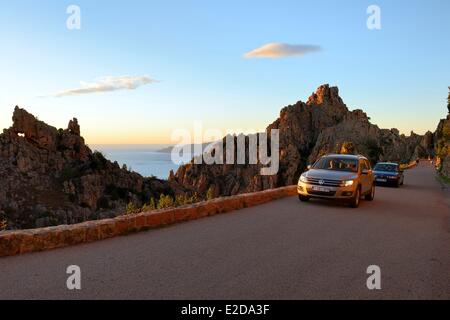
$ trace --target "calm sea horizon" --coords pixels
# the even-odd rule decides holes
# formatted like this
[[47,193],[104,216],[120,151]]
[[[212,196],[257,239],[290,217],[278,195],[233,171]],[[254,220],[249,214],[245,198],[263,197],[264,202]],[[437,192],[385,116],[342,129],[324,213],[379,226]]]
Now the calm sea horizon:
[[172,146],[168,144],[148,144],[146,145],[92,145],[88,146],[94,151],[95,150],[102,152],[108,160],[118,162],[120,166],[126,165],[127,168],[140,174],[145,177],[154,176],[161,179],[167,179],[172,169],[175,173],[180,166],[172,162],[170,152],[159,152],[159,150]]

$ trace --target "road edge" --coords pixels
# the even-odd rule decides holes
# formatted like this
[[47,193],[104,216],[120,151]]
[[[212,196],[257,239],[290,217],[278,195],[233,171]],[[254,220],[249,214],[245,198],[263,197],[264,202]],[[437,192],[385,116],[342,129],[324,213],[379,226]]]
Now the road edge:
[[124,215],[111,219],[89,221],[77,224],[25,230],[9,231],[0,232],[0,257],[11,256],[54,249],[102,240],[110,238],[184,222],[255,206],[286,197],[297,195],[297,186],[296,185],[227,197],[217,198],[213,200],[180,207],[157,210],[128,215]]

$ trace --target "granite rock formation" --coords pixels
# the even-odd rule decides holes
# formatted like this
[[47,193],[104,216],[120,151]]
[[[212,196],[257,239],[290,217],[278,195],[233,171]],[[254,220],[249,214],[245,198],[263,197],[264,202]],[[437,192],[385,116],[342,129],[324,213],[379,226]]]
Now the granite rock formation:
[[[170,180],[186,187],[196,188],[201,194],[213,189],[214,195],[232,195],[295,184],[307,165],[314,162],[320,156],[327,153],[356,153],[365,155],[373,162],[380,160],[398,161],[404,163],[417,158],[426,156],[433,151],[434,135],[430,132],[423,136],[412,133],[409,137],[399,133],[398,129],[381,129],[372,123],[365,113],[361,110],[349,111],[339,94],[338,88],[327,85],[321,85],[308,99],[306,103],[301,101],[283,108],[278,119],[266,128],[266,133],[270,136],[271,130],[278,129],[280,137],[280,168],[277,174],[272,176],[260,176],[261,164],[246,165],[230,164],[216,165],[196,164],[192,162],[179,168],[176,174],[171,175]],[[246,153],[248,148],[247,142]]]
[[57,129],[42,122],[23,109],[16,107],[13,116],[13,126],[0,134],[0,220],[6,221],[9,229],[31,228],[62,224],[69,224],[106,217],[112,217],[124,213],[126,205],[131,202],[136,206],[140,206],[152,197],[158,198],[161,193],[173,195],[184,191],[173,183],[152,178],[145,178],[136,173],[120,168],[117,162],[110,162],[99,152],[92,152],[80,135],[80,127],[76,118],[70,121],[67,129]]
[[445,119],[441,119],[436,130],[434,134],[435,148],[438,164],[438,169],[441,174],[446,177],[450,179],[450,86],[449,88],[448,102],[447,106],[448,110],[448,114]]

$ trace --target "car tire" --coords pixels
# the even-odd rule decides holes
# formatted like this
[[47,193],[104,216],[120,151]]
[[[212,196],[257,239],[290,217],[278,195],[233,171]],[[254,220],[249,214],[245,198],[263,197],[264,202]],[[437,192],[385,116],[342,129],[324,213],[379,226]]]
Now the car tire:
[[395,184],[395,188],[399,188],[401,185],[401,183],[399,179]]
[[375,192],[375,184],[373,184],[371,188],[369,193],[365,195],[365,200],[372,201],[374,200]]
[[355,192],[355,194],[351,200],[350,203],[350,207],[354,208],[358,208],[360,203],[361,195],[361,188],[359,185]]
[[303,202],[308,202],[310,199],[310,197],[302,195],[298,195],[300,201]]

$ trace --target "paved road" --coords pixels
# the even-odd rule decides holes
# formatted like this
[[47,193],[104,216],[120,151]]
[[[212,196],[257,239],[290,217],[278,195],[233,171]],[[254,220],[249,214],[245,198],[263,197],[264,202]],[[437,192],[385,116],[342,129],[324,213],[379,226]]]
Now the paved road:
[[[422,164],[417,168],[406,172],[405,186],[399,189],[379,187],[374,202],[363,201],[357,210],[325,201],[313,201],[305,204],[292,197],[240,211],[119,238],[52,251],[0,259],[0,299],[20,298],[87,299],[143,299],[329,299],[370,298],[381,299],[404,298],[450,298],[450,209],[448,199],[435,178],[430,165]],[[66,289],[66,267],[74,264],[80,266],[82,271],[82,291],[74,292]],[[366,286],[366,270],[369,265],[381,266],[382,290],[370,292]]]

